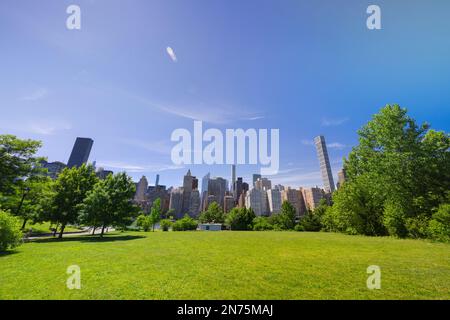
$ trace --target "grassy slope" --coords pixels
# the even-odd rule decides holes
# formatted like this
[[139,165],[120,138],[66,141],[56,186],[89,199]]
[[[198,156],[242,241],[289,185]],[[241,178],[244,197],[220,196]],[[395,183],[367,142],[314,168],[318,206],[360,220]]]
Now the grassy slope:
[[[387,238],[373,238],[322,233],[272,232],[162,232],[148,233],[131,232],[123,234],[108,235],[103,241],[88,237],[66,238],[63,242],[42,240],[22,245],[15,253],[0,257],[0,299],[215,299],[432,299],[450,299],[450,245],[411,240],[398,240]],[[366,286],[366,268],[370,265],[380,265],[382,273],[382,290],[368,290]],[[66,268],[74,263],[81,267],[82,289],[69,291],[66,287]]]

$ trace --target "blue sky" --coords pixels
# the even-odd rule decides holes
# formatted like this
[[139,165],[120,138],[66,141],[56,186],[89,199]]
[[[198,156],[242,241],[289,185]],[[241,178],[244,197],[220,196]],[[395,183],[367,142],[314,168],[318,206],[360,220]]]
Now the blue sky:
[[[174,166],[170,157],[172,130],[179,128],[193,129],[193,119],[203,120],[205,128],[269,128],[280,129],[280,172],[272,181],[295,187],[322,185],[315,149],[310,142],[319,134],[325,135],[335,176],[343,158],[357,141],[356,130],[386,103],[400,103],[420,122],[427,121],[436,129],[449,131],[450,100],[450,2],[401,0],[394,1],[332,0],[323,1],[207,0],[108,1],[84,0],[61,1],[1,0],[0,8],[0,132],[42,140],[45,146],[39,152],[51,161],[67,161],[76,136],[90,137],[95,140],[90,159],[113,171],[125,170],[136,179],[145,174],[152,184],[157,173],[161,175],[161,184],[179,186],[187,169]],[[82,30],[72,31],[66,29],[66,7],[71,4],[80,5],[82,13]],[[380,5],[382,12],[382,30],[371,31],[366,28],[366,8],[371,4]],[[189,166],[194,175],[200,178],[208,172],[230,178],[229,166]],[[237,174],[249,181],[251,173],[260,171],[256,166],[240,166]],[[173,48],[178,61],[173,61],[166,51],[167,46]]]

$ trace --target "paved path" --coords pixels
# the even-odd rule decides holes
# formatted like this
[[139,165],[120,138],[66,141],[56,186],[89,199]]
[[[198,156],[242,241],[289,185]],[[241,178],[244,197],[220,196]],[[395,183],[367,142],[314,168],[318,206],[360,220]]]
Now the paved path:
[[[81,231],[73,232],[65,232],[62,237],[82,236],[88,235],[92,235],[93,227],[88,227],[90,228],[86,228]],[[49,233],[47,234],[42,234],[36,235],[29,237],[24,237],[25,240],[31,240],[38,239],[42,238],[53,237],[53,233]],[[104,234],[105,233],[115,231],[115,229],[110,227],[109,228],[105,228]],[[101,228],[97,228],[95,231],[95,234],[101,234]],[[58,235],[58,233],[56,233],[56,238]]]

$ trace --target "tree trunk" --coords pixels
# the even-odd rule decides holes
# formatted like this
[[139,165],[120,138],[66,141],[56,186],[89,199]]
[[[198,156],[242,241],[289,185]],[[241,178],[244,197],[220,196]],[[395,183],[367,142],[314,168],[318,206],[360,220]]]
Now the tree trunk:
[[104,233],[105,225],[103,225],[102,228],[101,235],[99,236],[103,237]]
[[95,230],[96,232],[97,227],[93,227],[92,235],[95,235]]
[[57,232],[57,229],[59,225],[58,222],[55,226],[53,233],[53,237],[55,237]]
[[24,218],[23,224],[21,228],[21,230],[24,230],[27,222],[28,220],[28,218]]
[[65,224],[63,224],[62,223],[61,228],[58,238],[61,239],[62,239],[65,227]]

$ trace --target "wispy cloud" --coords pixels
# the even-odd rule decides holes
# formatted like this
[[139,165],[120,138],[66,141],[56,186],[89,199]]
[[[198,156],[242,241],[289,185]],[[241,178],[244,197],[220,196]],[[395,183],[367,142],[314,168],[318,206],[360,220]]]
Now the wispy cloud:
[[296,174],[288,173],[281,174],[271,177],[271,180],[276,184],[281,184],[287,186],[295,187],[296,188],[301,186],[306,187],[313,187],[317,185],[321,186],[321,176],[319,171],[313,171],[315,172],[299,173]]
[[341,150],[347,147],[343,144],[338,142],[334,142],[334,143],[327,144],[327,147],[333,149]]
[[132,164],[124,162],[118,161],[98,161],[96,166],[111,169],[115,169],[124,170],[124,171],[137,173],[142,172],[158,172],[170,170],[176,170],[183,169],[184,166],[161,164],[143,165],[139,164]]
[[48,90],[45,88],[39,88],[37,89],[28,95],[26,95],[22,97],[19,98],[20,101],[35,101],[40,100],[44,98],[48,95]]
[[191,120],[198,120],[217,125],[222,125],[244,120],[253,120],[262,119],[261,115],[249,112],[243,112],[239,110],[244,108],[238,108],[232,105],[219,103],[198,101],[189,103],[176,104],[162,103],[156,102],[144,97],[129,93],[123,92],[129,97],[146,106],[168,114]]
[[311,146],[315,145],[314,144],[313,140],[303,139],[301,141],[302,145]]
[[137,147],[144,150],[160,154],[170,154],[173,146],[168,143],[170,142],[165,140],[163,141],[146,141],[135,139],[121,139],[120,142],[127,145],[134,147]]
[[345,117],[341,118],[326,118],[322,119],[322,126],[328,127],[331,126],[338,126],[343,124],[350,120],[348,117]]
[[167,47],[166,50],[167,53],[173,62],[178,62],[177,57],[174,51],[171,47]]

